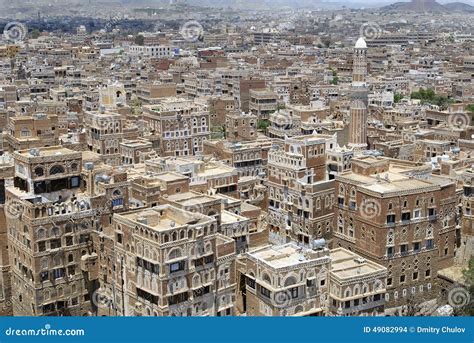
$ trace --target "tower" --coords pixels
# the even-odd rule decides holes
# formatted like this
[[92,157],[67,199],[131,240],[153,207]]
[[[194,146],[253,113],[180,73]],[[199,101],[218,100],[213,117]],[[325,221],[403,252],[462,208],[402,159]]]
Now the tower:
[[357,41],[354,48],[353,61],[353,71],[352,88],[366,88],[367,62],[367,45],[363,37],[360,37]]
[[92,250],[92,242],[90,238],[96,213],[91,208],[90,199],[80,192],[82,161],[82,153],[58,146],[26,150],[21,150],[13,152],[14,172],[13,185],[5,188],[5,211],[8,242],[8,254],[11,273],[11,302],[14,315],[28,316],[67,315],[80,316],[87,315],[91,306],[91,294],[90,289],[92,282],[82,268]]
[[357,41],[354,48],[353,73],[351,96],[352,100],[350,106],[350,116],[351,120],[350,124],[349,141],[349,146],[350,146],[356,149],[366,149],[367,145],[367,112],[368,94],[366,82],[367,68],[367,46],[363,37],[360,37]]

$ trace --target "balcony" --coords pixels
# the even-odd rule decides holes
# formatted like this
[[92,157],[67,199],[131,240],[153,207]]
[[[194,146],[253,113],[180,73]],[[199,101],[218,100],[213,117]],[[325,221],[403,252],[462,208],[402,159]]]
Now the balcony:
[[[385,304],[385,299],[380,299],[382,300],[374,301],[370,301],[363,304],[362,304],[351,306],[347,308],[342,308],[336,309],[337,313],[339,313],[343,315],[350,314],[355,312],[359,312],[369,310],[380,306],[384,306]],[[334,306],[330,306],[333,308],[334,310]]]

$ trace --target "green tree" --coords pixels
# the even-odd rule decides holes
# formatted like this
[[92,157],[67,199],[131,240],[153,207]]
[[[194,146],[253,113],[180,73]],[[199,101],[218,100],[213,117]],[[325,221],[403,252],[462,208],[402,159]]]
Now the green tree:
[[330,83],[334,85],[337,85],[338,83],[338,78],[337,71],[336,71],[331,68],[333,79],[332,80]]
[[474,316],[474,258],[471,258],[468,264],[468,266],[464,271],[463,269],[463,274],[465,282],[467,300],[463,307],[455,309],[454,314],[458,316]]
[[30,37],[34,38],[32,39],[36,39],[40,36],[41,32],[37,29],[36,28],[34,29],[29,33]]
[[142,46],[144,45],[144,36],[142,35],[137,35],[135,38],[135,44]]
[[418,99],[420,100],[422,104],[429,104],[436,105],[443,109],[446,108],[449,104],[453,102],[453,100],[443,96],[436,95],[436,94],[433,89],[428,89],[420,88],[418,92],[412,92],[411,95],[411,99]]
[[329,48],[329,47],[331,43],[331,38],[329,37],[323,37],[325,38],[321,38],[323,39],[321,40],[324,45],[324,47]]
[[474,285],[474,258],[471,258],[468,264],[468,268],[463,271],[463,275],[467,283],[471,285]]
[[471,114],[471,120],[474,121],[474,104],[469,104],[467,107],[467,112],[468,110]]
[[257,129],[262,131],[266,131],[268,127],[270,124],[269,120],[263,119],[261,120],[259,120],[257,124]]
[[399,103],[403,98],[403,95],[395,93],[394,96],[394,101],[395,103]]

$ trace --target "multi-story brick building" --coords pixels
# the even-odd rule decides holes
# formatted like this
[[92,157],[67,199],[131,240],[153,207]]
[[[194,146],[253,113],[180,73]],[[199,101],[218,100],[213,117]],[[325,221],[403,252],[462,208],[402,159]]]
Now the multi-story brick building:
[[99,154],[104,162],[112,166],[120,165],[122,162],[120,151],[120,146],[123,136],[124,119],[119,113],[107,110],[102,106],[98,111],[86,111],[84,114],[86,128],[86,133],[87,143],[89,150]]
[[331,262],[330,285],[330,314],[338,316],[360,316],[366,315],[377,316],[384,315],[387,269],[380,265],[369,260],[363,258],[352,252],[342,248],[337,248],[330,251]]
[[278,107],[278,101],[277,103],[278,95],[269,90],[265,89],[251,89],[249,92],[250,99],[249,104],[249,111],[259,119],[268,119],[270,114],[276,111]]
[[11,151],[28,149],[31,148],[39,148],[45,146],[52,146],[57,145],[59,141],[58,116],[54,114],[48,115],[44,113],[37,113],[30,116],[18,116],[10,117],[7,125],[8,133],[6,136],[9,148]]
[[316,136],[301,136],[285,139],[283,147],[270,150],[268,164],[268,205],[270,230],[274,232],[285,239],[297,241],[308,245],[312,240],[319,238],[330,239],[333,225],[334,181],[328,179],[326,167],[326,138]]
[[14,176],[14,166],[13,161],[9,155],[2,155],[0,158],[0,316],[12,315],[13,311],[12,307],[11,272],[8,250],[8,233],[6,220],[6,216],[13,214],[16,214],[16,208],[9,208],[10,203],[5,204],[5,188]]
[[147,171],[159,173],[167,171],[171,171],[179,173],[190,178],[189,189],[203,193],[210,193],[225,194],[233,196],[237,196],[237,187],[239,179],[238,173],[236,169],[219,161],[207,158],[196,158],[190,157],[186,158],[180,157],[168,157],[164,158],[151,159],[145,162]]
[[82,153],[59,147],[51,147],[28,151],[18,151],[13,154],[15,165],[14,186],[6,187],[7,223],[12,294],[13,314],[34,316],[43,315],[88,315],[90,308],[90,290],[93,284],[87,273],[81,273],[81,263],[85,262],[91,257],[92,247],[90,235],[94,226],[94,211],[90,204],[90,200],[80,195],[79,190],[81,185]]
[[435,298],[437,294],[436,283],[436,274],[439,269],[452,265],[455,252],[456,232],[457,201],[455,184],[449,179],[431,175],[431,170],[424,165],[368,156],[352,159],[352,172],[337,175],[335,188],[337,200],[335,205],[334,224],[334,246],[341,246],[382,265],[388,269],[387,288],[386,298],[388,307],[396,307],[406,304],[409,298],[415,297],[420,301]]
[[187,156],[198,155],[202,153],[203,143],[210,138],[210,115],[204,106],[196,105],[189,101],[180,99],[168,99],[156,105],[150,105],[144,106],[144,111],[143,118],[147,124],[150,135],[157,137],[159,156]]
[[268,139],[262,138],[254,141],[242,142],[236,142],[234,143],[222,140],[204,142],[203,149],[203,153],[206,155],[211,155],[229,165],[237,169],[239,177],[252,176],[264,176],[267,170],[268,152],[270,150],[272,142]]
[[300,248],[294,242],[279,246],[268,246],[256,249],[245,254],[238,262],[239,293],[238,306],[240,312],[246,313],[250,316],[299,316],[306,315],[321,316],[327,314],[330,264],[329,249],[323,247],[319,249]]
[[113,259],[107,253],[99,255],[99,261],[103,262],[100,273],[101,284],[100,297],[109,297],[113,306],[100,309],[100,313],[115,315],[162,316],[199,316],[212,315],[217,316],[234,315],[235,287],[235,244],[233,240],[217,233],[218,228],[214,218],[180,209],[170,205],[162,205],[150,209],[133,211],[114,216],[109,244],[113,244]]
[[231,112],[226,115],[225,128],[226,128],[225,132],[227,140],[232,142],[243,141],[255,141],[257,138],[257,116],[245,113]]

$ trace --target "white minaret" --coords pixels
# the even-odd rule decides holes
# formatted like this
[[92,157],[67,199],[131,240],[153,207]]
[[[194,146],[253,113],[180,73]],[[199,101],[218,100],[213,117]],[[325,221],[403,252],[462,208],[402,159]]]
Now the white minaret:
[[363,37],[360,37],[357,41],[354,48],[353,63],[353,73],[352,86],[355,88],[366,87],[367,65],[367,45]]
[[349,141],[349,146],[357,150],[365,150],[367,147],[367,114],[368,94],[366,82],[367,72],[367,45],[363,37],[360,37],[357,41],[354,48],[353,67],[352,90],[352,99],[350,107],[350,116]]

